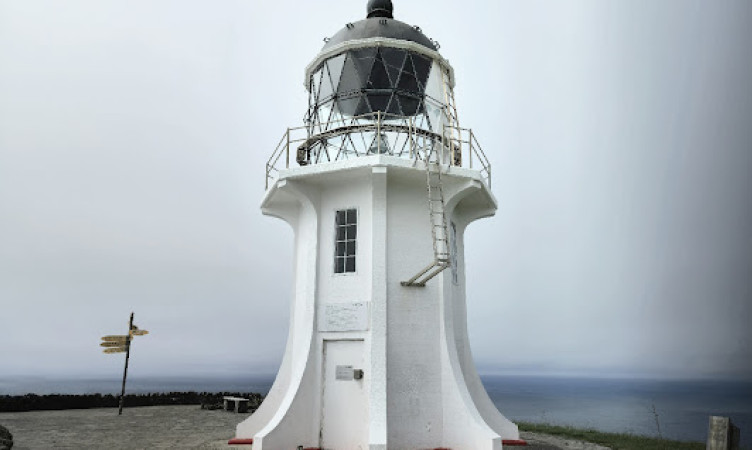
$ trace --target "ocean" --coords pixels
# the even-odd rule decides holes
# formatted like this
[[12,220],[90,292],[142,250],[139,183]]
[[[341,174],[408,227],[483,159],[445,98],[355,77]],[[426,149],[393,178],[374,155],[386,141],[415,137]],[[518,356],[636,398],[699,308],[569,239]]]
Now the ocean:
[[[512,376],[482,376],[487,392],[500,411],[511,420],[565,425],[611,432],[624,432],[649,436],[661,436],[672,439],[705,442],[709,415],[728,416],[740,428],[742,447],[752,447],[752,382],[618,379]],[[133,376],[128,379],[127,393],[169,392],[174,391],[227,391],[267,393],[273,381],[273,375],[241,378],[148,378]],[[84,379],[70,380],[28,379],[0,379],[0,395],[16,395],[28,393],[47,394],[120,393],[120,380]]]
[[500,411],[512,420],[567,425],[610,432],[623,432],[647,436],[660,436],[677,440],[706,442],[709,415],[729,416],[740,429],[742,447],[752,447],[752,382],[621,379],[487,376],[482,378],[490,397]]

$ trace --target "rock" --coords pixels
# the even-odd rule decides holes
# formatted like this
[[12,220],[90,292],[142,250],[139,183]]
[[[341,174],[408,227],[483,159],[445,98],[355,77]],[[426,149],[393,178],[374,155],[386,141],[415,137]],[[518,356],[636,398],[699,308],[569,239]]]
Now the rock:
[[224,403],[221,402],[217,403],[202,403],[201,405],[201,409],[212,410],[224,409],[223,408],[223,404]]
[[10,450],[13,446],[13,437],[9,430],[8,430],[0,424],[0,450]]

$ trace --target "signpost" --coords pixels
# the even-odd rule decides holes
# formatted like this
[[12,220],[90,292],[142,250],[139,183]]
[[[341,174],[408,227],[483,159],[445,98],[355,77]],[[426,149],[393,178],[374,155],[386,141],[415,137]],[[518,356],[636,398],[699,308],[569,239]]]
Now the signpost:
[[104,350],[104,353],[109,353],[107,354],[114,353],[121,353],[126,352],[126,351],[125,347],[118,347],[116,348],[108,348]]
[[119,410],[118,415],[122,415],[122,411],[124,403],[124,397],[128,366],[131,342],[134,336],[142,336],[148,334],[148,330],[141,330],[133,324],[134,313],[130,313],[129,330],[127,335],[113,335],[103,336],[100,346],[106,348],[102,351],[107,354],[122,353],[126,353],[125,364],[123,376],[121,394],[119,402]]

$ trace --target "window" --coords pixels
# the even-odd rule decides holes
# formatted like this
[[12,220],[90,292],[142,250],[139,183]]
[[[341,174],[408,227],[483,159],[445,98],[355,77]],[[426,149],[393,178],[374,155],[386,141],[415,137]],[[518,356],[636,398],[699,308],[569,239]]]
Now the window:
[[337,210],[336,215],[335,266],[335,273],[346,273],[355,272],[356,264],[357,213],[357,209],[349,209],[345,210]]

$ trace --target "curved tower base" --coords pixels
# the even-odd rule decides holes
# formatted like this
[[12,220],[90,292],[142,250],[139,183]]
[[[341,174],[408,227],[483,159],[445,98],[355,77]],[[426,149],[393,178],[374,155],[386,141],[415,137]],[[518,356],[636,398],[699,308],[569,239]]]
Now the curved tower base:
[[262,207],[265,214],[281,218],[291,225],[295,234],[295,275],[290,328],[286,351],[277,379],[260,409],[237,427],[237,438],[253,438],[255,450],[312,448],[332,449],[402,449],[449,448],[455,450],[501,449],[503,440],[519,440],[518,428],[497,411],[484,389],[473,364],[466,327],[463,233],[471,221],[494,214],[497,202],[477,171],[454,167],[442,173],[446,217],[449,224],[452,265],[422,287],[404,287],[399,283],[429,264],[433,252],[426,194],[426,173],[422,163],[385,155],[377,155],[285,170],[267,192]]

